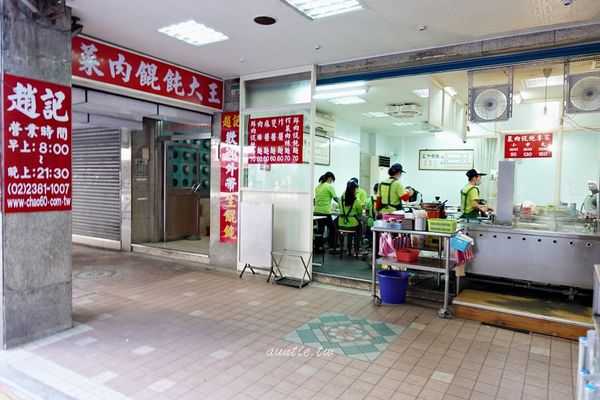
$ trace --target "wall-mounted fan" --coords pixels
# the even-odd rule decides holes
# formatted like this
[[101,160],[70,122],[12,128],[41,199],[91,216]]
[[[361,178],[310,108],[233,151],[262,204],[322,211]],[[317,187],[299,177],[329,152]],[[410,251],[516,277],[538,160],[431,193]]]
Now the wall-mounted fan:
[[600,112],[600,74],[596,73],[588,73],[586,74],[568,75],[566,79],[567,84],[565,96],[566,102],[565,108],[567,113],[572,114],[581,113]]
[[508,120],[512,113],[512,108],[511,104],[512,100],[512,89],[511,85],[498,85],[494,86],[480,87],[471,88],[469,95],[469,122],[488,122]]
[[[468,113],[469,121],[476,123],[503,121],[508,120],[512,115],[513,68],[509,68],[500,70],[499,69],[480,71],[468,71],[469,86],[468,105]],[[487,85],[475,86],[473,82],[477,75],[481,75],[480,80],[484,80]]]

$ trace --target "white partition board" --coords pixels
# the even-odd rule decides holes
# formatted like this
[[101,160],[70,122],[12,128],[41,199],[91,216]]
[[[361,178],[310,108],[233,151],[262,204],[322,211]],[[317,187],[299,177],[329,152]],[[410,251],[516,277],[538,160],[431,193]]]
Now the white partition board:
[[[312,223],[312,196],[307,192],[289,192],[245,189],[242,193],[242,203],[273,203],[272,250],[289,249],[303,251],[311,251]],[[291,258],[283,260],[281,269],[285,276],[301,278],[304,271],[298,259]],[[246,261],[242,257],[242,249],[243,239],[240,239],[240,257],[238,265],[238,270],[242,269]],[[255,230],[251,227],[247,227],[249,234],[257,236],[257,240],[260,240],[260,230]],[[242,219],[240,229],[242,236],[244,231]],[[311,264],[308,271],[312,270]],[[250,265],[262,266],[257,264]]]
[[269,268],[271,265],[271,252],[273,249],[273,204],[269,203],[262,203],[242,202],[240,208],[239,225],[240,229],[239,236],[240,243],[239,260],[242,265],[248,264],[255,267],[264,268]]

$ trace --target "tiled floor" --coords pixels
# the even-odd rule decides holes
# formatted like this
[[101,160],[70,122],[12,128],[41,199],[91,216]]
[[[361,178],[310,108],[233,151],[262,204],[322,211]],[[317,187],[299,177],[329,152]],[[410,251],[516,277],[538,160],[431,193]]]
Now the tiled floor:
[[[234,274],[214,269],[194,269],[191,264],[126,253],[121,253],[74,247],[74,319],[78,324],[72,329],[28,345],[0,353],[0,392],[5,385],[18,386],[21,398],[58,399],[74,398],[83,399],[334,399],[456,400],[460,399],[573,400],[573,372],[577,357],[577,344],[566,340],[499,329],[460,319],[438,319],[436,310],[410,305],[373,307],[368,293],[313,285],[300,289],[266,284],[264,278],[247,275],[241,280]],[[285,340],[285,336],[325,313],[341,314],[406,327],[372,362],[337,354],[326,353]]]

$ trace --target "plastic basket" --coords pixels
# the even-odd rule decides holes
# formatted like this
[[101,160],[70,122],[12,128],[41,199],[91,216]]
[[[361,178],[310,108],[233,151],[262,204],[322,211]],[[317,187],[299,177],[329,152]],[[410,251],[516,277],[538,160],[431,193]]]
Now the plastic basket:
[[415,249],[407,248],[403,248],[405,249],[400,249],[396,251],[396,258],[398,262],[406,262],[410,263],[414,262],[418,260],[419,252],[419,250]]
[[455,233],[457,226],[457,220],[437,219],[428,219],[428,231],[434,232],[445,233]]
[[464,252],[468,247],[470,244],[470,242],[457,236],[455,236],[451,238],[451,243],[450,241],[451,248]]

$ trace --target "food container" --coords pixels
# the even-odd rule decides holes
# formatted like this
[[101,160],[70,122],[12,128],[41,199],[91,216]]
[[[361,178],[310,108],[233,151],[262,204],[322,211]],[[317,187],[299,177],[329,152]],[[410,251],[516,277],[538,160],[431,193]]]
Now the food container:
[[439,219],[428,219],[428,231],[434,232],[445,233],[454,233],[457,228],[457,220]]
[[418,217],[419,218],[415,218],[414,229],[414,230],[421,231],[425,231],[426,229],[426,223],[427,219]]
[[419,252],[419,250],[410,248],[403,248],[405,249],[400,249],[396,251],[396,258],[398,262],[405,262],[410,263],[414,262],[418,260]]
[[403,219],[401,225],[403,230],[413,230],[414,228],[414,219]]

